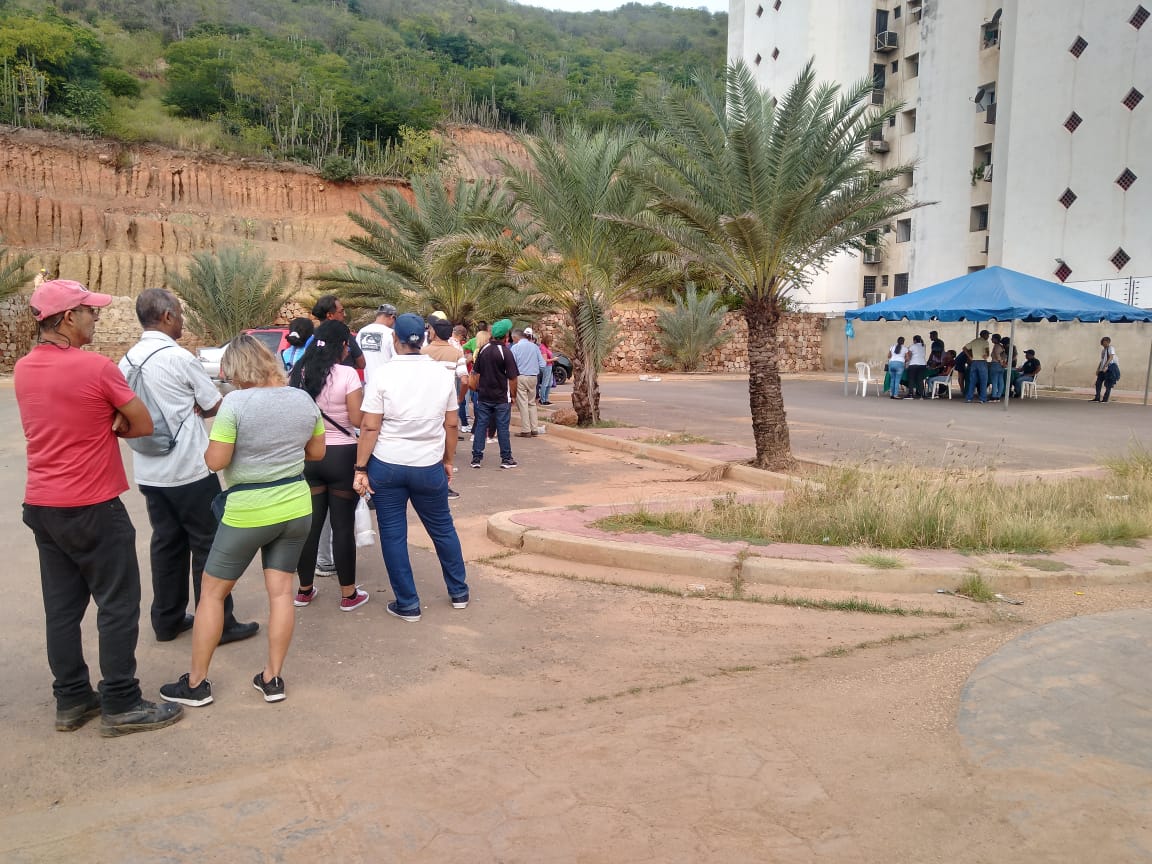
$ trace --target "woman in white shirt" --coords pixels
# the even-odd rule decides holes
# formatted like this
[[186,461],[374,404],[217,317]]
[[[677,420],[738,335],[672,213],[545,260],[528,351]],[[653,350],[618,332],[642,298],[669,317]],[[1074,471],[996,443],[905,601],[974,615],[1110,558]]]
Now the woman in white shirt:
[[362,421],[363,390],[356,369],[341,364],[349,352],[350,331],[342,321],[328,319],[316,328],[314,338],[300,360],[293,367],[288,384],[302,389],[314,399],[324,421],[326,452],[323,460],[305,466],[304,476],[310,488],[312,504],[312,526],[297,566],[300,584],[294,603],[298,607],[308,606],[317,595],[314,580],[319,542],[326,517],[331,517],[333,557],[341,590],[340,611],[352,611],[368,601],[369,594],[356,586],[355,512],[359,498],[353,487],[357,442],[354,431]]
[[904,337],[900,336],[895,344],[890,347],[887,366],[890,377],[890,398],[895,399],[903,398],[900,394],[900,388],[905,366],[910,356],[910,352],[905,347]]
[[909,391],[914,399],[923,398],[924,384],[927,374],[927,354],[926,347],[920,335],[914,335],[912,344],[908,352],[907,369]]

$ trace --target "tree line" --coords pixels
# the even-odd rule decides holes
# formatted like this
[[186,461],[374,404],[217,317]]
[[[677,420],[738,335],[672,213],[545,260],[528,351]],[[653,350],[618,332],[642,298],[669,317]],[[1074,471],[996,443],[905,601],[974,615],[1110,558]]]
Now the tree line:
[[644,94],[687,82],[691,73],[720,74],[726,54],[726,15],[634,3],[614,12],[553,13],[499,0],[442,0],[427,5],[385,0],[263,0],[59,0],[48,8],[31,0],[0,0],[0,122],[179,144],[182,140],[239,152],[301,161],[323,169],[325,160],[342,159],[362,173],[415,173],[435,165],[435,153],[417,159],[394,149],[447,121],[535,132],[548,122],[578,122],[591,128],[647,122],[640,107]]

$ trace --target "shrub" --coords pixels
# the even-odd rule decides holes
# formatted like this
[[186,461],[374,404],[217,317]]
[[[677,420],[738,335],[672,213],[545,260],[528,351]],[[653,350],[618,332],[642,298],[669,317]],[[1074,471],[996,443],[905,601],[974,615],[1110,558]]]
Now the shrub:
[[674,309],[658,312],[657,321],[659,329],[657,336],[662,353],[658,359],[661,364],[682,371],[694,371],[702,365],[705,358],[711,351],[728,341],[730,334],[722,330],[727,309],[720,301],[717,293],[711,292],[699,296],[694,284],[689,283],[684,294],[674,297]]
[[112,95],[118,97],[139,98],[142,90],[140,81],[134,76],[122,70],[110,67],[101,70],[99,78],[102,86]]
[[325,158],[322,164],[320,172],[322,177],[326,180],[334,182],[345,182],[353,179],[357,175],[356,165],[352,160],[343,156],[333,155]]

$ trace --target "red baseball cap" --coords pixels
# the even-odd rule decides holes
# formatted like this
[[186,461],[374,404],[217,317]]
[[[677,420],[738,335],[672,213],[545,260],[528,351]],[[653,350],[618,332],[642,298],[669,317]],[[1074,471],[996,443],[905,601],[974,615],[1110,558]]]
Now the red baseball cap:
[[36,320],[43,320],[48,317],[82,305],[101,307],[109,305],[113,299],[111,295],[89,291],[82,283],[69,280],[52,280],[41,283],[34,291],[29,302]]

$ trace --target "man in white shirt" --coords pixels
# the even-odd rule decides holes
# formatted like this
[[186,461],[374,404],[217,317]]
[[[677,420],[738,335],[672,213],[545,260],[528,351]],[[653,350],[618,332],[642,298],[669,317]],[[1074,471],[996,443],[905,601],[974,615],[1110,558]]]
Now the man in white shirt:
[[357,342],[363,352],[365,360],[364,373],[364,380],[368,382],[379,367],[393,358],[394,352],[392,335],[397,313],[396,306],[386,303],[379,305],[374,323],[366,326],[360,330],[357,336]]
[[[221,489],[218,479],[204,464],[209,439],[201,418],[214,416],[222,398],[197,359],[175,341],[182,336],[183,318],[180,301],[163,289],[146,289],[136,300],[136,314],[144,329],[140,341],[129,350],[118,366],[127,377],[132,368],[146,364],[140,374],[175,439],[170,451],[162,455],[149,455],[133,450],[134,477],[145,500],[152,529],[150,557],[153,592],[151,620],[157,641],[170,641],[192,627],[194,616],[187,613],[190,564],[194,599],[199,603],[203,570],[218,524],[211,511],[211,503]],[[259,624],[237,622],[231,596],[225,604],[225,625],[220,644],[247,639],[258,632]]]

